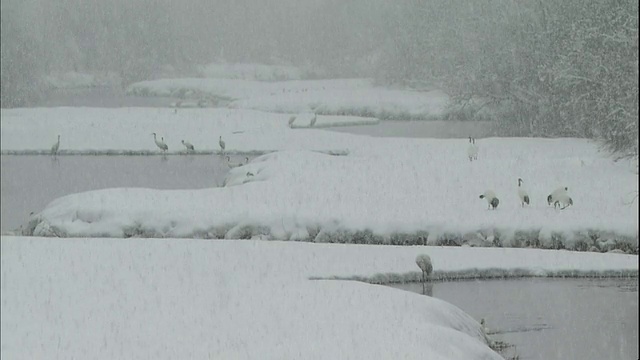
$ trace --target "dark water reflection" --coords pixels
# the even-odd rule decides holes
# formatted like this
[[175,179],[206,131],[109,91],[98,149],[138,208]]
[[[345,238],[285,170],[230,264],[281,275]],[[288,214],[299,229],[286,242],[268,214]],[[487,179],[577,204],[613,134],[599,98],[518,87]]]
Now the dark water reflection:
[[[217,186],[221,185],[229,169],[224,159],[219,156],[211,155],[141,156],[59,156],[55,159],[49,156],[3,156],[1,158],[1,231],[13,230],[28,220],[29,212],[38,212],[53,200],[61,196],[85,191],[119,187],[138,187],[162,189],[197,189]],[[244,156],[231,160],[239,163]]]
[[[478,320],[485,318],[492,338],[516,345],[512,352],[520,355],[519,359],[583,359],[587,360],[618,359],[637,359],[639,326],[638,309],[638,279],[550,279],[532,278],[508,280],[487,280],[434,283],[431,289],[433,296],[454,304]],[[422,293],[422,283],[391,285],[396,288]]]

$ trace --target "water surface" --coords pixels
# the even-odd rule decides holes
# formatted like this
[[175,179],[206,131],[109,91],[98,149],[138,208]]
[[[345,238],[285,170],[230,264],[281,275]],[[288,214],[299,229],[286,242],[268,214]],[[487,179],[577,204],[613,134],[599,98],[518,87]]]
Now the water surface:
[[[210,155],[139,156],[59,156],[55,158],[43,155],[23,155],[19,156],[1,155],[1,180],[0,215],[1,231],[14,230],[27,221],[31,212],[39,212],[50,202],[62,196],[85,191],[121,187],[139,187],[159,189],[198,189],[212,187],[221,185],[229,169],[222,156]],[[244,156],[232,158],[232,162],[241,162]]]
[[[506,351],[510,355],[517,352],[521,360],[528,359],[544,360],[559,359],[601,360],[608,359],[638,359],[639,314],[638,309],[638,278],[628,279],[562,279],[530,278],[507,280],[487,280],[434,283],[432,289],[433,296],[454,304],[476,319],[485,319],[490,333],[493,338],[513,344],[516,348]],[[391,285],[397,288],[422,293],[422,284]]]

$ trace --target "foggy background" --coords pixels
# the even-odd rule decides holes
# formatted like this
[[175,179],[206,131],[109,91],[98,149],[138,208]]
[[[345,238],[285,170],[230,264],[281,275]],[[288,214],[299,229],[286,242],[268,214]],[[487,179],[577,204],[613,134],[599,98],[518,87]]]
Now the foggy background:
[[186,0],[118,0],[102,1],[80,0],[1,0],[1,95],[2,107],[35,106],[48,94],[42,77],[55,72],[116,73],[123,87],[137,81],[159,78],[196,76],[195,66],[211,63],[255,63],[296,66],[304,70],[305,78],[371,77],[380,85],[417,89],[440,88],[447,92],[458,106],[448,116],[464,120],[479,119],[478,108],[464,105],[472,98],[484,98],[483,106],[491,109],[489,119],[499,123],[503,135],[516,136],[584,137],[603,140],[622,156],[638,154],[638,3],[634,0],[479,1],[291,0]]

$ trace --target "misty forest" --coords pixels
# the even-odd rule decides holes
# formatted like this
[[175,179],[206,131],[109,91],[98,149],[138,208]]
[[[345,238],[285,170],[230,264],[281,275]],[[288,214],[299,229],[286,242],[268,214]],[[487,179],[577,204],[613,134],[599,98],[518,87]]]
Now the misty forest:
[[[51,72],[116,72],[125,86],[140,80],[191,73],[195,65],[218,61],[295,65],[305,69],[307,78],[372,77],[379,83],[417,88],[428,86],[440,87],[462,105],[473,97],[485,98],[494,110],[489,115],[501,124],[502,135],[591,138],[605,140],[609,147],[623,155],[638,155],[638,3],[632,0],[556,1],[379,1],[293,0],[271,1],[169,1],[121,0],[98,2],[76,0],[30,1],[2,0],[2,107],[33,105],[46,90],[41,84],[43,77]],[[474,119],[477,109],[461,106],[456,118]]]
[[1,0],[0,230],[1,280],[0,355],[3,359],[418,359],[451,360],[637,359],[639,353],[638,28],[638,1],[625,0]]

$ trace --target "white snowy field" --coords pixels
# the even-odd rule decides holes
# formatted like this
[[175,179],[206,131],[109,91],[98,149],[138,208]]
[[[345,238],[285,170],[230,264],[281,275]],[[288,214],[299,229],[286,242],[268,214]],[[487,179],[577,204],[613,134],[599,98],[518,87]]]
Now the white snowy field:
[[230,108],[248,109],[282,113],[315,112],[320,114],[369,116],[385,119],[421,119],[438,118],[444,116],[450,98],[440,90],[424,91],[400,90],[376,86],[368,79],[297,80],[288,81],[268,82],[245,80],[202,78],[179,78],[144,81],[130,85],[127,90],[127,94],[149,96],[167,96],[197,98],[212,98],[226,102]]
[[257,63],[214,63],[203,65],[198,67],[198,71],[199,75],[206,78],[229,79],[254,80],[261,81],[290,80],[300,80],[304,74],[303,70],[295,66],[279,65],[269,65]]
[[[32,218],[25,230],[29,235],[71,237],[174,237],[197,238],[253,238],[334,242],[400,243],[399,236],[425,238],[416,243],[441,244],[453,239],[455,243],[483,246],[501,245],[519,247],[535,240],[550,248],[560,240],[567,248],[588,249],[594,246],[601,252],[621,247],[620,243],[638,247],[638,200],[633,198],[638,189],[638,176],[631,164],[620,161],[615,163],[594,144],[584,140],[560,139],[494,138],[479,140],[479,160],[471,162],[466,158],[466,140],[373,138],[341,134],[334,139],[351,138],[351,143],[345,143],[350,156],[334,156],[306,151],[286,151],[267,154],[254,159],[249,164],[229,171],[224,187],[195,190],[160,190],[136,188],[107,189],[69,195],[55,200]],[[567,186],[575,204],[563,211],[547,205],[546,196],[560,186]],[[517,178],[522,178],[531,198],[531,206],[522,208],[517,193]],[[501,203],[496,210],[488,210],[487,201],[478,198],[487,188],[495,191]]]
[[[295,127],[307,126],[312,114],[301,113],[291,129],[288,124],[289,115],[245,110],[215,109],[181,109],[175,114],[172,109],[134,108],[109,109],[95,108],[37,108],[33,109],[1,109],[1,154],[47,154],[60,133],[60,154],[159,154],[151,132],[165,139],[171,154],[182,154],[186,151],[180,140],[190,141],[200,153],[219,153],[218,137],[222,136],[228,154],[241,153],[256,154],[287,150],[264,155],[228,174],[225,188],[196,190],[111,189],[72,195],[58,199],[34,217],[26,232],[46,236],[153,237],[260,238],[342,242],[400,243],[393,237],[399,234],[424,237],[424,243],[437,244],[453,239],[457,244],[524,246],[527,240],[538,240],[545,246],[553,246],[559,238],[569,248],[597,248],[602,251],[620,247],[618,241],[638,247],[638,182],[637,165],[624,161],[615,162],[593,142],[579,139],[478,138],[479,156],[477,161],[468,161],[466,140],[454,139],[377,138]],[[561,211],[546,205],[546,196],[560,186],[567,186],[575,205]],[[496,211],[488,211],[486,202],[477,197],[489,188],[495,191],[501,203]],[[363,118],[318,116],[318,125],[378,120]],[[522,178],[533,204],[522,209],[517,194],[517,178]],[[341,154],[349,156],[330,156],[318,152]],[[360,240],[353,238],[356,231],[362,232]]]
[[55,72],[48,75],[43,78],[43,83],[50,88],[59,89],[70,89],[87,88],[103,86],[113,86],[120,85],[122,81],[120,77],[117,73],[110,72],[98,73],[81,73],[73,71],[67,72]]
[[[159,141],[163,137],[170,154],[184,153],[186,149],[180,141],[184,140],[193,144],[197,153],[208,153],[221,151],[218,142],[221,135],[226,144],[225,153],[262,153],[271,151],[291,149],[303,149],[328,152],[344,153],[350,137],[323,132],[308,132],[313,113],[279,114],[247,110],[217,109],[181,109],[175,114],[173,109],[159,108],[90,108],[61,107],[53,108],[1,109],[1,148],[2,154],[49,154],[52,145],[57,141],[57,135],[61,135],[60,154],[147,154],[160,153],[151,133],[156,132]],[[319,115],[314,127],[369,125],[378,124],[378,119],[350,116],[329,116]],[[291,115],[298,117],[291,127],[287,124]]]
[[0,238],[1,252],[1,358],[85,358],[100,359],[127,358],[324,359],[349,358],[391,359],[501,359],[499,355],[490,350],[479,323],[459,309],[438,299],[380,286],[351,281],[308,280],[313,277],[353,276],[370,277],[382,273],[401,273],[419,270],[414,261],[417,254],[428,253],[433,260],[435,270],[460,272],[471,269],[527,269],[540,274],[557,271],[638,271],[637,256],[566,252],[525,249],[477,249],[454,247],[409,247],[281,242],[166,239],[63,239],[10,237]]

